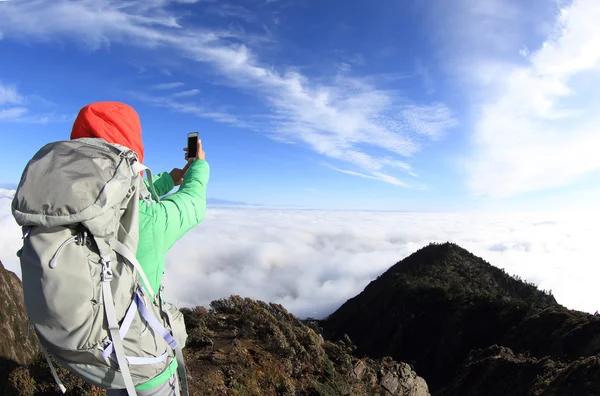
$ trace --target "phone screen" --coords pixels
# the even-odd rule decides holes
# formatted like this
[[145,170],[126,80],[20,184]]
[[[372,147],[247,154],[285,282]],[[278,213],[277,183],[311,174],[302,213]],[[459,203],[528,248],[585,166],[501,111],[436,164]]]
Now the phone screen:
[[194,158],[197,156],[198,134],[199,133],[190,133],[188,136],[188,158]]

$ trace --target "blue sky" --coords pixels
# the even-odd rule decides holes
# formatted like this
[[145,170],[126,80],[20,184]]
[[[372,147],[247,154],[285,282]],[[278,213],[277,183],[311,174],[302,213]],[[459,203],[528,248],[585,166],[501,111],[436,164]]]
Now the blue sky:
[[599,4],[596,0],[566,1],[458,0],[450,2],[428,0],[416,2],[393,0],[368,1],[248,0],[244,1],[172,0],[117,1],[103,0],[66,1],[0,0],[0,189],[16,184],[28,159],[46,142],[68,138],[73,119],[83,104],[112,99],[130,104],[141,114],[147,163],[155,172],[183,166],[182,149],[189,131],[200,131],[212,170],[209,197],[267,205],[335,209],[373,209],[419,211],[497,211],[593,209],[600,198],[600,92]]

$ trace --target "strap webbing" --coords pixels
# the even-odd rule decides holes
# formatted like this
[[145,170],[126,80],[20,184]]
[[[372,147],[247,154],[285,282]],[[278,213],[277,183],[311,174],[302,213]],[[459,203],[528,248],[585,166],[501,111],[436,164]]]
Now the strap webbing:
[[151,299],[154,300],[155,298],[154,292],[150,286],[150,283],[143,269],[137,259],[134,253],[121,242],[115,239],[112,243],[112,247],[114,251],[129,261],[134,267],[138,272],[147,291],[150,295]]
[[135,174],[144,171],[148,169],[148,167],[137,161],[135,161],[132,166],[132,169]]
[[146,172],[148,181],[149,189],[153,199],[157,202],[160,202],[160,198],[157,193],[154,186],[153,182],[152,173],[150,169],[146,167]]
[[[183,396],[189,396],[189,390],[187,377],[185,363],[183,354],[182,349],[179,344],[175,349],[176,358],[178,363],[178,372],[180,379],[183,391]],[[174,329],[173,324],[174,322],[172,316],[168,310],[163,311],[167,315],[171,328]],[[161,300],[162,303],[162,297]]]
[[[156,332],[158,332],[161,336],[169,345],[173,350],[179,345],[164,326],[163,327],[149,310],[148,310],[137,291],[121,324],[119,331],[120,338],[123,339],[127,333],[134,319],[135,312],[140,310],[140,314]],[[159,363],[167,359],[168,353],[166,352],[159,356],[147,358],[126,356],[127,361],[132,365],[146,365]],[[102,353],[103,357],[108,360],[111,355],[113,355],[114,347],[114,343],[112,343],[106,347]]]
[[[135,312],[137,311],[137,302],[133,299],[121,324],[119,331],[120,338],[124,339],[133,321],[135,316]],[[104,350],[102,354],[107,361],[109,357],[113,354],[114,346],[112,342]]]
[[148,365],[160,363],[164,361],[168,358],[169,354],[168,352],[164,352],[163,354],[157,357],[151,358],[147,358],[133,357],[127,356],[126,358],[130,365]]
[[50,369],[52,375],[61,392],[64,394],[67,390],[58,376],[55,368],[53,363],[52,362],[49,354],[46,348],[42,346],[42,350],[43,352]]
[[[139,311],[141,315],[148,323],[164,340],[174,351],[179,345],[169,332],[154,316],[146,306],[142,297],[136,292],[119,329],[120,340],[124,339],[135,317],[135,312]],[[157,357],[145,358],[134,356],[124,356],[130,364],[140,365],[145,364],[154,364],[159,363],[167,359],[168,353],[166,352]],[[102,352],[102,357],[107,360],[114,353],[114,344],[112,341]]]
[[178,364],[178,373],[180,378],[184,396],[189,396],[189,392],[187,376],[185,363],[181,346],[178,346],[175,350],[177,360]]
[[159,333],[164,340],[168,343],[171,348],[175,350],[179,345],[170,333],[147,308],[137,292],[134,297],[134,298],[138,306],[138,309],[141,315],[155,331]]
[[119,331],[119,326],[116,314],[110,286],[110,280],[102,280],[102,289],[103,301],[111,339],[114,346],[117,362],[127,389],[128,396],[136,396],[135,388],[126,359]]

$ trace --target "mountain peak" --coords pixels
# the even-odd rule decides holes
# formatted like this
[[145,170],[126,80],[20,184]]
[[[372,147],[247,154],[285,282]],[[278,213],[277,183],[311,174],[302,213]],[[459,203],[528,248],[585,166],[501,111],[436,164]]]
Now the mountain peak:
[[428,245],[397,263],[366,287],[363,292],[348,301],[322,323],[327,338],[335,340],[348,336],[357,347],[357,354],[375,357],[387,356],[413,364],[417,372],[424,377],[434,394],[448,385],[472,350],[484,349],[496,344],[512,349],[516,353],[526,353],[539,358],[549,356],[560,359],[592,356],[600,352],[600,346],[595,340],[600,324],[600,319],[580,312],[570,311],[559,305],[551,294],[540,290],[534,285],[511,276],[457,245],[450,243]]
[[470,294],[484,295],[493,298],[504,298],[517,299],[529,304],[544,306],[557,305],[556,299],[548,292],[541,291],[533,284],[516,277],[511,276],[503,270],[492,265],[461,247],[453,243],[432,243],[422,248],[393,266],[375,281],[372,287],[380,288],[399,287],[417,287],[442,289],[454,296],[462,296]]

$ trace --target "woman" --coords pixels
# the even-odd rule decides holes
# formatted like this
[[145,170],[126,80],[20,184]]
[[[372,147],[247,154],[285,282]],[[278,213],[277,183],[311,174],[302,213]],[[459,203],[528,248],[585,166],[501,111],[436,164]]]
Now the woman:
[[[152,182],[159,197],[167,194],[176,186],[180,186],[178,191],[165,197],[159,201],[140,204],[139,235],[139,243],[136,255],[150,282],[150,286],[155,294],[159,292],[164,272],[166,254],[176,241],[203,220],[206,212],[206,191],[210,170],[200,141],[198,141],[197,158],[190,159],[184,170],[176,168],[169,173],[159,173]],[[125,146],[135,151],[142,164],[144,157],[144,147],[142,141],[142,132],[139,117],[133,108],[123,103],[115,102],[99,102],[88,105],[81,109],[72,129],[71,139],[86,138],[101,138],[108,142]],[[136,391],[140,396],[161,395],[179,395],[179,383],[177,373],[178,361],[174,358],[164,371],[153,379],[136,386]],[[117,395],[126,394],[125,390],[108,390],[108,395]]]

